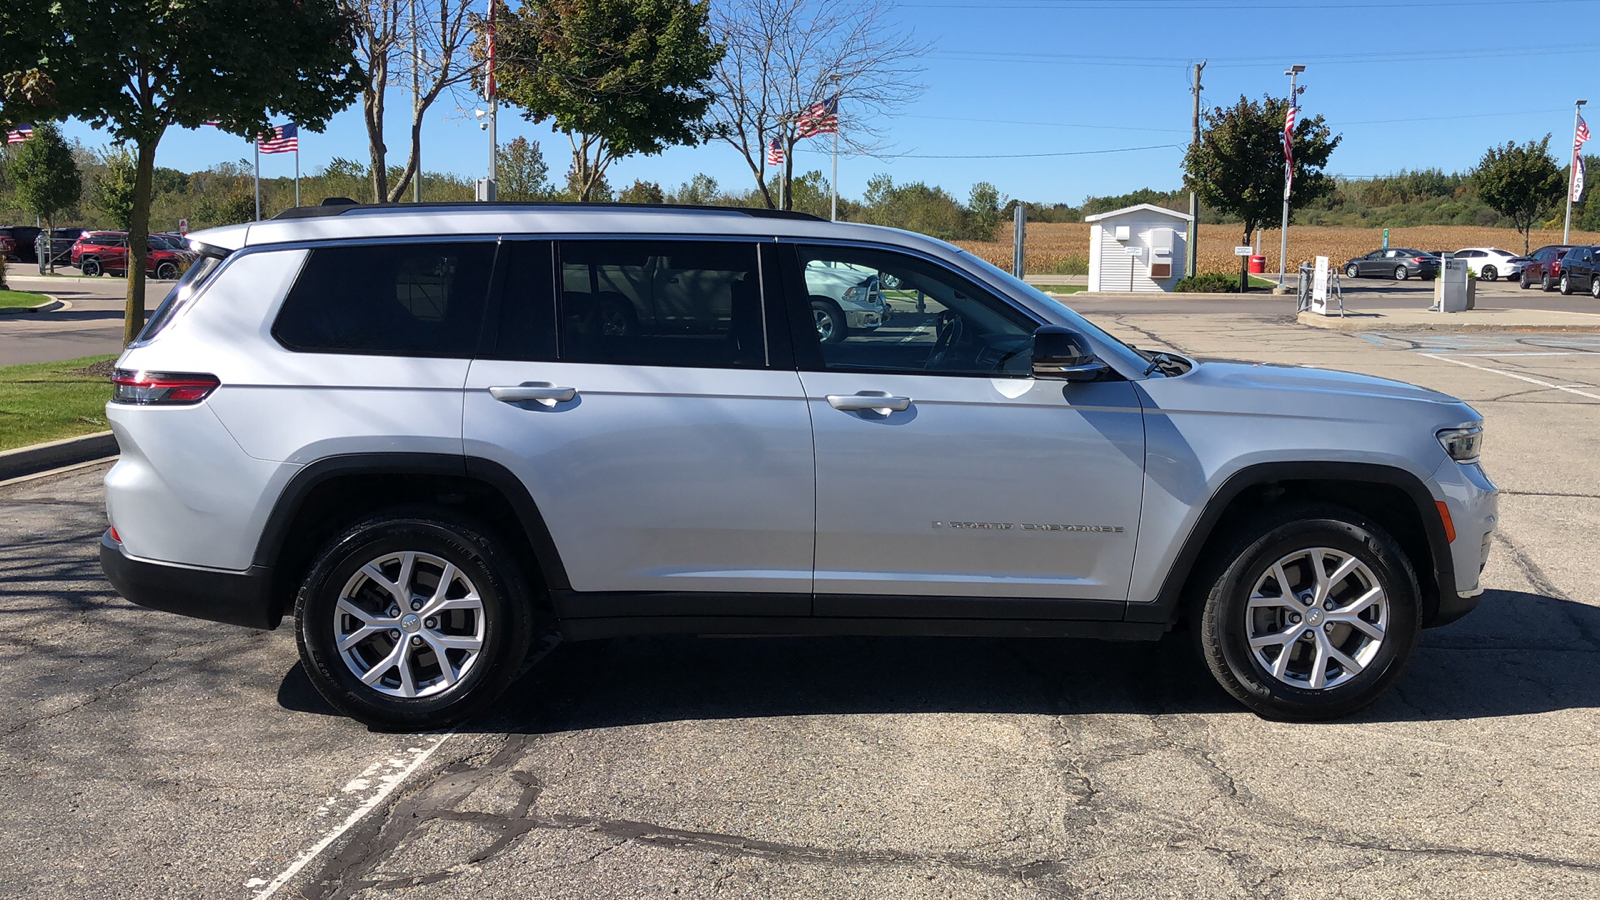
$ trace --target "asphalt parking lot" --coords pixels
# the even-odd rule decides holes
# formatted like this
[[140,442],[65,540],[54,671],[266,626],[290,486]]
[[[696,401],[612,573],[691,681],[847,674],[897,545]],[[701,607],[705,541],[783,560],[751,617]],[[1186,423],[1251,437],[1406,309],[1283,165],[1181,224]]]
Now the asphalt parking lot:
[[1267,723],[1234,704],[1191,657],[1183,634],[1153,645],[1047,640],[641,638],[557,646],[521,679],[496,715],[444,735],[375,734],[331,713],[299,671],[291,632],[258,633],[142,611],[112,595],[96,564],[104,464],[0,487],[0,675],[0,895],[40,897],[1074,897],[1579,897],[1600,895],[1600,546],[1600,479],[1593,450],[1600,427],[1600,334],[1337,332],[1292,327],[1276,305],[1197,316],[1095,304],[1095,319],[1133,342],[1187,353],[1349,369],[1433,386],[1471,401],[1489,420],[1485,466],[1504,492],[1482,608],[1454,625],[1430,631],[1400,688],[1361,716],[1321,726]]

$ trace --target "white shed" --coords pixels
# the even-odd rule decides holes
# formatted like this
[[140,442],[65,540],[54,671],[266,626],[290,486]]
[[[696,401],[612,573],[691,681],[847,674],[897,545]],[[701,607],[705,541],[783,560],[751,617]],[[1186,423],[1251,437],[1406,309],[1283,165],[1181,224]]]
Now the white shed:
[[1184,270],[1191,217],[1187,214],[1149,204],[1138,205],[1085,217],[1090,226],[1089,291],[1129,292],[1156,292],[1171,291],[1175,283],[1187,274]]

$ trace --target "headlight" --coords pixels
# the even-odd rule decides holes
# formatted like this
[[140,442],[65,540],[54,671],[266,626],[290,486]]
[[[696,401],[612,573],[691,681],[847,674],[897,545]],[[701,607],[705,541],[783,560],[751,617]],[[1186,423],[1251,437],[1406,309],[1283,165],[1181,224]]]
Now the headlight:
[[1437,437],[1446,453],[1458,463],[1472,463],[1478,461],[1483,441],[1483,432],[1482,423],[1456,428],[1444,429],[1437,432]]

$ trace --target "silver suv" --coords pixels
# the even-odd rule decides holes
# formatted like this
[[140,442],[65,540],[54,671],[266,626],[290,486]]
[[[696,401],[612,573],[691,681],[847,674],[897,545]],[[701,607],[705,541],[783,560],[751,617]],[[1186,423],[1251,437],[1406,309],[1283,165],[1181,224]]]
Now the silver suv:
[[[1482,418],[1462,401],[1403,383],[1316,369],[1201,360],[1132,349],[1026,284],[951,245],[900,231],[750,210],[460,204],[296,209],[272,221],[196,233],[199,258],[119,361],[108,411],[122,454],[107,476],[102,568],[122,596],[147,607],[270,630],[292,609],[304,666],[329,702],[362,721],[392,728],[436,727],[483,711],[518,673],[536,639],[554,630],[566,641],[659,633],[999,635],[1156,639],[1178,626],[1192,633],[1216,680],[1246,706],[1268,717],[1320,720],[1366,707],[1402,675],[1424,627],[1450,622],[1474,607],[1498,500],[1478,461]],[[813,317],[816,269],[866,273],[892,318],[824,340]]]

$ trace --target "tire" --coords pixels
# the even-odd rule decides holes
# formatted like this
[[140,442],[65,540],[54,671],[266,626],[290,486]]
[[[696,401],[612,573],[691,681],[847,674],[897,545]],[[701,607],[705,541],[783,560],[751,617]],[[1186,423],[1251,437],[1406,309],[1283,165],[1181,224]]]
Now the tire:
[[1409,276],[1408,270],[1403,266],[1397,266],[1394,273],[1394,279],[1397,281],[1405,281]]
[[1548,292],[1552,290],[1555,286],[1548,272],[1546,272],[1541,275],[1540,286],[1542,291]]
[[1359,269],[1355,264],[1346,265],[1345,272],[1346,277],[1353,279],[1359,277]]
[[173,280],[177,278],[178,274],[178,268],[176,264],[169,262],[165,262],[156,267],[155,276],[158,280]]
[[1492,266],[1485,266],[1481,271],[1480,278],[1485,281],[1496,281],[1498,278],[1498,271],[1496,267]]
[[1531,288],[1531,282],[1526,271],[1522,271],[1519,276],[1519,287],[1524,290]]
[[[499,537],[468,520],[452,518],[434,510],[398,510],[364,519],[330,542],[314,562],[300,590],[295,607],[297,640],[302,664],[319,693],[338,710],[367,725],[385,729],[416,730],[438,728],[470,718],[489,706],[515,678],[530,647],[533,617],[528,581]],[[389,597],[398,582],[413,599],[409,611]],[[443,597],[436,590],[448,566],[456,570]],[[339,649],[339,635],[354,637],[367,634]],[[447,677],[437,652],[442,649],[451,669]],[[443,615],[427,615],[434,604],[443,604]],[[375,682],[370,686],[359,677],[362,671]]]
[[1563,295],[1570,296],[1572,292],[1570,278],[1569,274],[1564,273],[1560,278],[1559,283],[1559,293]]
[[815,331],[822,343],[837,343],[843,341],[848,335],[848,329],[845,317],[841,309],[833,302],[823,299],[812,299],[810,303]]
[[589,315],[589,327],[591,335],[612,337],[631,336],[640,332],[637,314],[631,303],[625,300],[602,297],[596,302]]
[[[1333,506],[1298,505],[1260,519],[1241,532],[1246,536],[1218,558],[1223,567],[1201,599],[1196,634],[1204,660],[1221,686],[1247,707],[1267,718],[1308,721],[1330,719],[1351,714],[1375,702],[1402,676],[1414,653],[1420,632],[1420,594],[1414,569],[1390,534],[1352,511]],[[1332,582],[1328,602],[1306,606],[1292,595],[1302,588],[1316,591],[1312,558],[1322,553],[1324,571],[1334,575],[1351,559],[1355,570]],[[1281,604],[1275,567],[1285,573],[1292,594]],[[1287,636],[1290,640],[1251,647],[1251,638]],[[1347,654],[1353,671],[1335,658],[1328,647]],[[1381,589],[1381,598],[1361,608],[1373,588]],[[1360,628],[1345,623],[1359,617],[1366,624]]]
[[82,260],[79,267],[81,274],[86,277],[97,277],[102,274],[102,268],[100,262],[96,259],[90,258]]
[[1600,300],[1600,275],[1591,275],[1590,282],[1590,294],[1595,299]]

